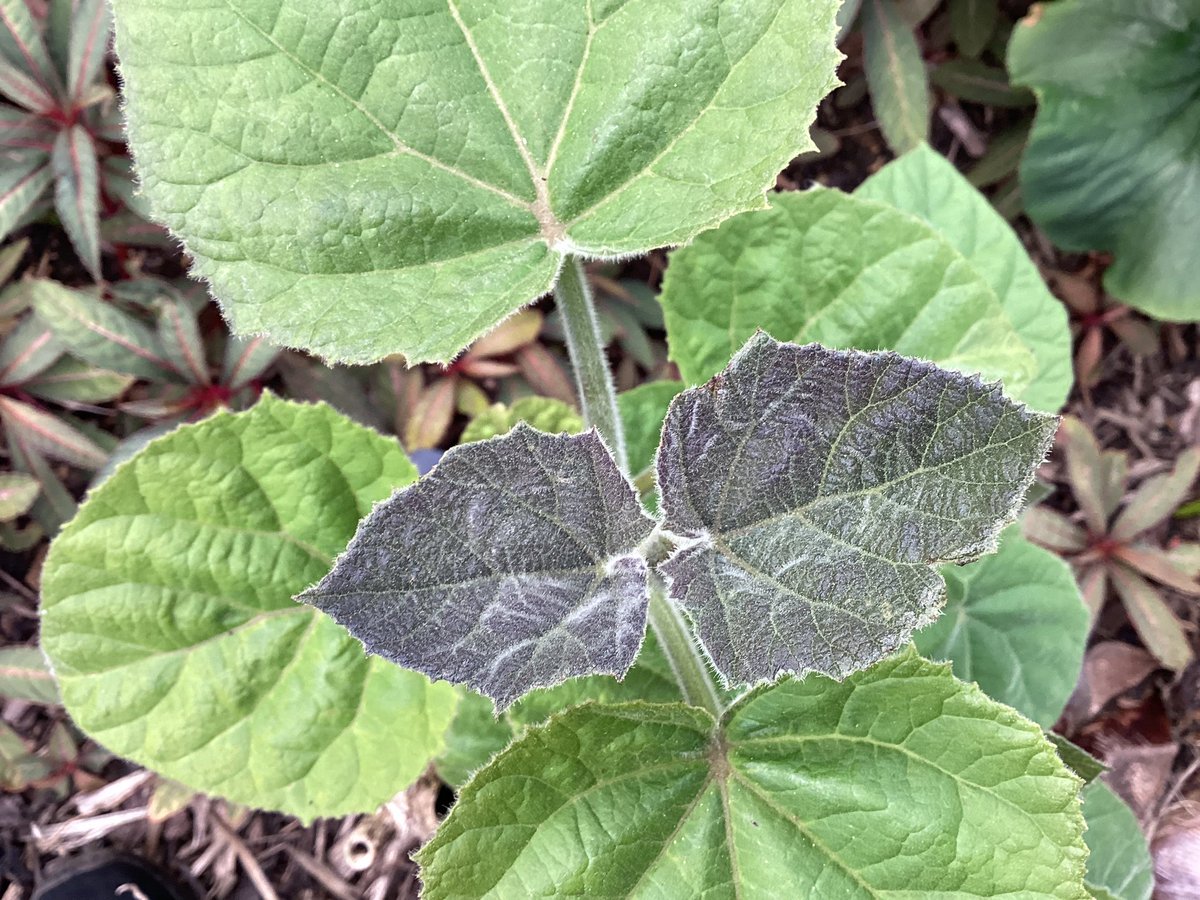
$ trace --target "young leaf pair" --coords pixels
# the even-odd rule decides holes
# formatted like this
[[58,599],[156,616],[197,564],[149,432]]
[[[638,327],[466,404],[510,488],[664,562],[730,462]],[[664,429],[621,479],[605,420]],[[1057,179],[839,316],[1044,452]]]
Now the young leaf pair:
[[506,706],[530,690],[589,673],[624,674],[633,662],[645,633],[651,563],[661,541],[676,552],[658,567],[672,598],[693,616],[700,640],[723,679],[734,684],[776,679],[781,673],[814,671],[841,677],[886,657],[936,614],[943,585],[932,565],[974,558],[992,547],[1000,525],[1013,515],[1052,436],[1052,420],[1005,401],[997,387],[897,356],[780,344],[761,332],[750,340],[719,377],[672,400],[656,461],[663,519],[651,520],[595,431],[578,437],[548,436],[520,426],[508,436],[451,450],[430,476],[373,510],[325,580],[301,595],[358,636],[370,651],[439,679],[467,684]]

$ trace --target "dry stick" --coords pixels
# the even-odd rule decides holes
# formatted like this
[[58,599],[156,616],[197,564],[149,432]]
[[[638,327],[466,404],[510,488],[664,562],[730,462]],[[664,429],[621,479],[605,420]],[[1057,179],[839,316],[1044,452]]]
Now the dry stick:
[[219,815],[214,812],[212,816],[212,821],[223,834],[228,844],[232,848],[247,876],[261,896],[262,900],[279,900],[278,896],[252,853],[234,829]]

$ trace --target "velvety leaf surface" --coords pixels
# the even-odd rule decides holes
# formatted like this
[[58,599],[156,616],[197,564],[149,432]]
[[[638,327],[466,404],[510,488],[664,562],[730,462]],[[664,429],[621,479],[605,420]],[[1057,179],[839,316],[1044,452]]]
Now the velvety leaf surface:
[[1094,891],[1104,891],[1118,900],[1150,900],[1154,885],[1154,866],[1144,835],[1132,810],[1104,782],[1096,781],[1088,785],[1082,792],[1084,817],[1087,825],[1085,839],[1090,851],[1087,865],[1086,884]]
[[1055,724],[1078,680],[1091,621],[1070,568],[1057,556],[1021,538],[1018,526],[1011,526],[1002,537],[999,552],[967,565],[942,567],[941,573],[947,584],[947,604],[939,620],[914,635],[916,646],[924,656],[951,661],[956,677],[977,683],[988,695],[1011,706],[1044,727]]
[[153,212],[182,238],[239,332],[267,331],[276,342],[304,346],[330,358],[365,362],[400,351],[412,362],[444,360],[553,285],[563,254],[616,255],[682,242],[736,212],[759,207],[778,170],[809,142],[814,106],[834,85],[836,0],[421,0],[403,5],[276,0],[187,3],[117,0],[116,31],[132,142]]
[[419,852],[426,898],[564,896],[657,898],[814,897],[863,898],[962,897],[1083,898],[1084,848],[1076,778],[1063,766],[1036,726],[935,666],[907,653],[839,683],[816,676],[757,689],[733,707],[719,726],[702,710],[675,704],[585,705],[530,731],[473,778],[433,840]]
[[634,492],[594,430],[575,437],[545,435],[521,423],[506,436],[453,448],[427,477],[375,509],[327,577],[300,597],[344,624],[372,652],[432,676],[470,686],[505,706],[535,687],[554,685],[569,677],[597,672],[622,675],[632,664],[645,632],[648,571],[636,548],[650,533],[654,523],[642,512]]
[[372,809],[412,781],[439,750],[456,701],[452,689],[364,654],[358,642],[327,617],[291,597],[321,577],[374,503],[417,476],[399,445],[347,420],[327,407],[286,403],[268,395],[246,414],[220,414],[154,441],[97,488],[52,546],[43,577],[41,636],[73,720],[108,748],[197,789],[308,818]]
[[1200,0],[1161,0],[1132,4],[1122,0],[1066,0],[1045,6],[1017,26],[1009,47],[1008,66],[1014,82],[1031,86],[1039,98],[1038,113],[1021,166],[1021,190],[1027,212],[1057,244],[1069,250],[1102,250],[1114,253],[1114,264],[1105,272],[1105,286],[1113,296],[1157,318],[1186,322],[1200,318],[1200,287],[1194,271],[1195,237],[1200,221],[1200,94]]
[[933,565],[967,561],[993,549],[1001,526],[1013,518],[1053,437],[1055,419],[1026,411],[1004,398],[998,387],[890,353],[871,354],[778,343],[761,332],[749,341],[723,374],[676,397],[668,414],[657,464],[666,527],[686,542],[660,569],[670,580],[670,596],[687,608],[718,671],[731,682],[752,682],[786,672],[814,670],[840,678],[891,653],[936,614],[945,588]]
[[1053,296],[1014,231],[987,200],[947,160],[925,143],[869,177],[857,190],[854,196],[882,202],[922,219],[958,250],[993,289],[1006,315],[1034,357],[1035,372],[1025,388],[1009,392],[1036,410],[1056,413],[1064,404],[1072,383],[1071,339],[1064,305]]
[[891,350],[1004,382],[1009,393],[1019,396],[1036,370],[1036,361],[1008,320],[994,292],[966,259],[928,225],[890,207],[829,189],[776,195],[769,210],[736,217],[672,254],[662,293],[670,353],[686,382],[696,385],[717,373],[758,328],[781,340],[863,350]]

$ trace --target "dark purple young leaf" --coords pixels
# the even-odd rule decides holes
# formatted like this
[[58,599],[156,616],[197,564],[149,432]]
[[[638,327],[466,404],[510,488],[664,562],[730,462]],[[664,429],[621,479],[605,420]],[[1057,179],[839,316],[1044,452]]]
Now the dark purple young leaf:
[[641,511],[636,495],[594,430],[574,437],[546,435],[521,424],[506,436],[449,450],[430,475],[378,506],[360,526],[353,541],[326,578],[299,597],[329,614],[363,642],[369,651],[430,676],[469,685],[505,707],[534,687],[552,686],[574,676],[597,673],[623,675],[631,665],[643,640],[648,599],[647,566],[637,548],[653,531],[653,522]]
[[779,343],[760,332],[736,355],[725,373],[676,397],[667,415],[657,466],[666,528],[685,543],[660,569],[670,580],[670,595],[691,613],[702,641],[721,674],[732,682],[751,682],[811,670],[838,677],[875,663],[908,640],[914,629],[932,620],[941,604],[944,585],[934,566],[969,560],[994,549],[1000,528],[1014,517],[1054,434],[1055,418],[1031,413],[1003,397],[1000,387],[892,353],[845,352]]

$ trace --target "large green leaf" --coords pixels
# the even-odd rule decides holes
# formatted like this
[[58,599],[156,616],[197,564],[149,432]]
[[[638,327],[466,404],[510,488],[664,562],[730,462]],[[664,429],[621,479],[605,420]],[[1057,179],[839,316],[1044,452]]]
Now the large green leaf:
[[1083,790],[1083,811],[1087,827],[1085,839],[1090,851],[1085,882],[1094,891],[1103,891],[1117,900],[1150,900],[1154,885],[1154,865],[1144,835],[1132,810],[1104,782],[1094,781]]
[[956,677],[977,683],[990,696],[1012,706],[1044,727],[1052,725],[1059,717],[1078,680],[1091,621],[1070,569],[1059,557],[1021,538],[1018,526],[1011,526],[1003,536],[998,553],[961,567],[945,566],[941,573],[947,584],[947,604],[942,617],[913,637],[923,655],[951,661]]
[[108,748],[197,789],[221,794],[238,802],[287,811],[305,818],[371,809],[414,780],[438,751],[454,708],[454,690],[373,657],[331,619],[291,597],[323,575],[373,504],[417,476],[399,445],[345,419],[327,407],[286,403],[268,395],[246,414],[221,414],[156,439],[96,489],[50,549],[43,578],[42,641],[73,719]]
[[670,596],[687,608],[718,671],[731,682],[752,682],[784,672],[813,670],[840,677],[890,654],[936,614],[945,588],[933,564],[966,561],[992,550],[1001,526],[1015,515],[1055,432],[1054,418],[1029,412],[1004,398],[998,388],[903,356],[781,345],[760,332],[711,383],[679,394],[668,413],[656,467],[667,529],[684,543],[660,569],[670,580]]
[[241,0],[180,6],[149,0],[116,0],[116,30],[130,132],[147,196],[156,215],[182,238],[236,327],[341,360],[368,361],[399,351],[411,361],[446,360],[514,310],[550,288],[565,253],[612,256],[683,242],[741,210],[760,208],[777,172],[808,140],[814,106],[834,84],[836,0],[418,0],[397,8],[355,0]]
[[473,778],[433,840],[419,854],[427,899],[556,896],[675,898],[836,898],[925,897],[1088,898],[1082,883],[1085,858],[1077,779],[1063,766],[1036,726],[935,666],[907,653],[839,683],[817,676],[758,689],[733,706],[719,726],[705,711],[676,704],[586,705],[533,729]]
[[1112,295],[1158,318],[1180,321],[1200,320],[1200,279],[1195,260],[1196,237],[1200,224],[1200,0],[1157,0],[1135,3],[1124,0],[1064,0],[1041,7],[1015,29],[1007,63],[1014,82],[1034,88],[1040,107],[1021,168],[1021,187],[1027,213],[1060,245],[1069,250],[1105,250],[1116,257],[1105,276],[1105,286]]
[[856,196],[883,202],[923,220],[955,247],[994,290],[1004,311],[1023,342],[1033,353],[1036,369],[1030,384],[1013,394],[1035,409],[1056,413],[1064,404],[1072,383],[1071,339],[1065,307],[1053,296],[1014,231],[986,199],[948,161],[925,143],[872,175],[856,192]]
[[661,380],[643,384],[618,395],[617,401],[621,419],[625,429],[626,447],[630,472],[635,476],[653,466],[655,454],[660,441],[662,426],[670,401],[685,387],[682,383],[672,380]]
[[769,210],[737,217],[673,254],[662,295],[671,354],[686,381],[696,385],[720,371],[739,347],[760,328],[778,339],[866,350],[887,349],[933,361],[945,367],[1003,380],[1009,392],[1019,396],[1035,371],[1036,361],[1008,320],[995,293],[962,255],[927,224],[885,205],[826,189],[776,195]]
[[638,549],[654,528],[595,429],[578,436],[548,435],[520,423],[507,435],[452,448],[427,477],[373,510],[326,578],[300,596],[346,626],[371,651],[408,667],[481,691],[505,707],[533,688],[555,685],[570,677],[595,673],[624,674],[633,663],[647,626],[648,568]]

